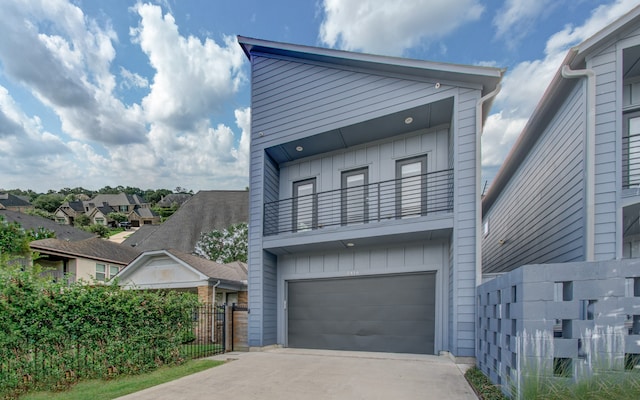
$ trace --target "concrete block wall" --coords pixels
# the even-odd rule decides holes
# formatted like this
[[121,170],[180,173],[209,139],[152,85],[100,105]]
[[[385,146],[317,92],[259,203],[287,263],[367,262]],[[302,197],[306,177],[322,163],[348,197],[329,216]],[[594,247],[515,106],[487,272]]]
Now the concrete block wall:
[[533,373],[556,379],[579,379],[599,368],[621,370],[640,367],[640,260],[613,260],[598,262],[583,262],[524,266],[485,282],[477,288],[477,314],[476,357],[478,366],[496,385],[501,385],[504,393],[513,395],[513,390],[518,390],[524,377]]

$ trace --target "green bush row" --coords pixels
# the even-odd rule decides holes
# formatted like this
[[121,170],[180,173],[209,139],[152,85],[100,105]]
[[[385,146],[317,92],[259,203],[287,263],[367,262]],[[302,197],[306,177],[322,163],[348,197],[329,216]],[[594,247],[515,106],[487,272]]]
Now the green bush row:
[[133,374],[153,369],[160,365],[181,362],[180,346],[192,328],[192,310],[198,304],[196,296],[184,293],[123,290],[118,285],[92,285],[52,283],[39,278],[37,273],[14,270],[0,260],[0,398],[34,388],[60,388],[80,378],[91,377],[107,377],[117,374]]

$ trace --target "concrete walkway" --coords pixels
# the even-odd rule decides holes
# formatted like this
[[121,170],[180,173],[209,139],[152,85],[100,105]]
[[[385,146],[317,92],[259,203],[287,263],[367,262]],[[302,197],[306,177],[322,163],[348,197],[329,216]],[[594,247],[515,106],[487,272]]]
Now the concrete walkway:
[[336,399],[346,400],[351,399],[395,399],[478,400],[465,380],[461,369],[446,356],[439,356],[287,349],[275,349],[263,352],[231,353],[211,358],[231,361],[221,366],[119,398],[128,400],[199,399],[209,398],[239,400],[276,399],[280,400],[293,399],[319,400]]

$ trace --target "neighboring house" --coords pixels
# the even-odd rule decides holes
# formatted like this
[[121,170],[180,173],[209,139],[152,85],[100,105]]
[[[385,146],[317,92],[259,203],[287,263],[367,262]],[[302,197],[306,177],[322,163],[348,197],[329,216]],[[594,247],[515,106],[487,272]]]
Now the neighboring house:
[[141,253],[136,249],[96,237],[73,242],[57,239],[49,239],[37,240],[30,243],[32,251],[39,253],[40,257],[35,262],[50,270],[46,273],[58,278],[65,276],[71,281],[83,280],[87,282],[98,281],[108,281]]
[[90,202],[96,205],[107,204],[113,208],[117,212],[127,214],[137,208],[146,208],[150,206],[141,197],[135,194],[131,195],[124,193],[120,193],[118,194],[99,194],[89,201],[84,202],[85,208],[85,212],[89,212]]
[[171,207],[175,205],[179,207],[193,196],[192,194],[184,193],[173,193],[162,197],[162,199],[156,203],[157,207],[167,208]]
[[478,288],[478,307],[477,358],[480,368],[505,390],[527,381],[526,376],[533,373],[547,377],[576,377],[593,374],[596,369],[622,370],[640,368],[640,262],[634,258],[640,258],[640,6],[569,51],[483,200],[482,268],[487,282]]
[[173,249],[164,250],[148,251],[141,254],[118,274],[118,283],[123,287],[135,289],[167,289],[189,291],[197,294],[202,302],[220,304],[247,303],[247,269],[246,264],[238,262],[227,264],[221,264]]
[[56,220],[59,224],[73,225],[76,217],[79,215],[84,213],[84,206],[83,202],[78,200],[79,201],[72,201],[64,202],[54,213]]
[[155,225],[160,224],[160,216],[150,208],[137,208],[132,211],[128,214],[128,219],[131,224],[136,227],[147,225]]
[[249,192],[245,190],[239,191],[231,191],[214,190],[210,191],[199,191],[187,201],[167,220],[160,225],[151,227],[143,226],[127,238],[123,243],[143,251],[168,249],[172,248],[189,254],[193,252],[195,245],[200,238],[201,233],[216,229],[220,230],[237,223],[248,222],[248,208]]
[[607,260],[640,257],[640,64],[640,7],[636,9],[569,51],[544,95],[494,180],[483,200],[484,237],[483,242],[483,273],[497,273],[511,270],[525,264]]
[[113,219],[109,218],[109,214],[112,213],[117,212],[115,208],[106,203],[100,205],[96,205],[95,203],[91,202],[87,208],[85,204],[85,209],[89,208],[89,211],[85,213],[87,214],[92,224],[103,225],[107,226],[113,224]]
[[0,209],[0,214],[6,221],[19,223],[23,229],[34,229],[43,228],[55,232],[56,238],[65,241],[77,241],[94,237],[96,235],[68,225],[61,225],[49,219],[38,216],[34,216],[15,211],[6,210]]
[[0,193],[0,209],[8,210],[12,211],[23,212],[34,209],[34,206],[29,202],[17,196],[13,195],[9,193]]
[[92,224],[107,225],[113,225],[114,221],[107,216],[111,213],[118,212],[126,215],[133,226],[139,226],[143,224],[160,224],[160,217],[148,207],[150,205],[137,195],[130,195],[123,193],[118,194],[100,194],[92,199],[84,201],[72,201],[63,203],[55,212],[56,221],[59,223],[72,225],[79,214],[86,214],[90,219]]
[[504,71],[496,68],[438,63],[340,51],[239,37],[239,43],[252,64],[252,131],[250,155],[249,288],[249,346],[258,347],[277,345],[292,347],[438,354],[445,351],[456,357],[475,356],[475,291],[479,276],[480,178],[480,134]]

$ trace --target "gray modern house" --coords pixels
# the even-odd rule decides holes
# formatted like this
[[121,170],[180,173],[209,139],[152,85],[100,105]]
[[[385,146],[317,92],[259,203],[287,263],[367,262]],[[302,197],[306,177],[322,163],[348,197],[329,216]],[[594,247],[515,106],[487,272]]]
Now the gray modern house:
[[475,356],[475,294],[480,275],[480,135],[504,70],[493,68],[439,63],[356,53],[239,37],[238,41],[251,62],[251,135],[249,263],[249,346],[254,347],[278,346],[294,347],[438,354],[446,351],[456,357]]
[[486,282],[479,286],[477,298],[478,329],[476,358],[481,369],[506,391],[523,387],[523,377],[533,373],[553,379],[576,379],[593,374],[598,369],[620,371],[640,368],[640,182],[640,6],[569,51],[541,100],[482,201],[483,212],[482,267]]
[[605,260],[640,257],[640,7],[635,9],[589,39],[570,50],[483,200],[483,273],[508,271],[525,264]]

